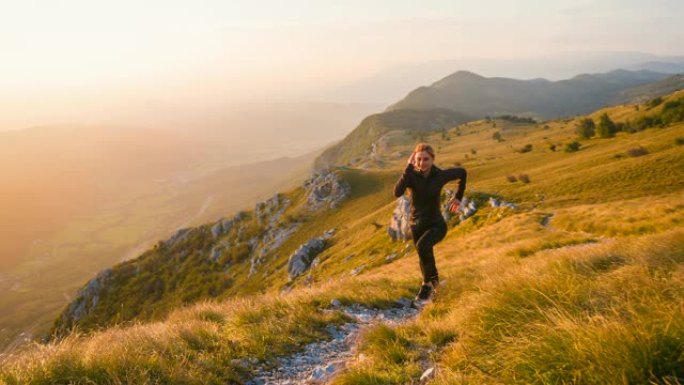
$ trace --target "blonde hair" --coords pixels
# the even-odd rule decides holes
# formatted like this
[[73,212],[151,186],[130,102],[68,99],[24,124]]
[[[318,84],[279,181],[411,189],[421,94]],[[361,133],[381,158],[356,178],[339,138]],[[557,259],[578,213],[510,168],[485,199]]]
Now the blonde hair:
[[435,153],[433,147],[426,143],[418,143],[414,149],[414,153],[416,153],[424,151],[428,153],[433,159],[433,161],[435,157]]

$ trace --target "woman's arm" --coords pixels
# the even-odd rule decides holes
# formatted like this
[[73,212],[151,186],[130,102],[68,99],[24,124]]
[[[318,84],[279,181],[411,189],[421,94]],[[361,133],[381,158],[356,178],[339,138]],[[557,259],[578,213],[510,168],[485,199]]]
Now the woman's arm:
[[455,167],[457,168],[452,168],[444,170],[446,177],[446,183],[450,181],[458,179],[459,180],[458,187],[457,191],[454,197],[460,201],[461,201],[466,187],[467,179],[467,173],[465,169],[460,167]]
[[396,183],[394,187],[394,196],[397,198],[403,195],[407,187],[410,187],[410,174],[414,169],[412,163],[408,163],[403,173],[399,179]]

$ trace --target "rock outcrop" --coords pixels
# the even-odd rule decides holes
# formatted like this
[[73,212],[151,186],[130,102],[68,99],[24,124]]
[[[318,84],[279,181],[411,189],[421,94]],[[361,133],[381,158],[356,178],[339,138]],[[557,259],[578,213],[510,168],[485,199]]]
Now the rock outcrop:
[[259,237],[251,240],[250,247],[250,267],[249,276],[253,275],[258,271],[258,267],[262,264],[267,254],[281,246],[296,230],[300,225],[297,223],[292,223],[279,226],[279,221],[285,211],[291,204],[290,200],[277,193],[272,197],[255,205],[254,215],[254,219],[263,229]]
[[471,200],[466,197],[464,197],[459,208],[459,221],[463,221],[474,214],[477,210],[477,208],[475,200]]
[[100,298],[101,291],[106,289],[112,277],[112,269],[108,268],[99,272],[96,277],[87,282],[77,293],[76,298],[72,301],[64,312],[60,316],[60,322],[61,327],[56,331],[60,333],[67,331],[70,327],[81,319],[97,305]]
[[244,211],[239,211],[231,218],[223,218],[217,221],[211,228],[212,237],[217,238],[229,232],[235,224],[237,222],[244,218],[246,215]]
[[491,207],[495,208],[498,207],[506,207],[514,209],[518,207],[513,203],[502,200],[498,200],[494,197],[490,197],[488,201]]
[[387,231],[390,237],[394,240],[406,240],[411,238],[410,223],[410,200],[403,195],[396,200],[396,206],[392,214],[392,217]]
[[290,204],[290,201],[277,192],[274,196],[262,202],[260,202],[255,205],[254,214],[255,220],[260,224],[264,224],[271,226],[277,222]]
[[299,246],[297,250],[288,258],[288,272],[290,280],[292,280],[307,270],[308,270],[316,256],[327,247],[327,241],[334,233],[334,229],[329,229],[321,237],[314,238]]
[[339,178],[337,174],[328,170],[324,170],[319,172],[315,172],[311,177],[304,182],[304,186],[307,192],[307,202],[311,210],[316,210],[323,207],[334,208],[344,199],[348,196],[351,190],[349,185]]
[[459,216],[459,221],[463,221],[474,214],[477,210],[477,205],[475,201],[470,199],[466,196],[461,199],[461,203],[457,212],[457,213],[451,213],[448,209],[448,204],[451,198],[455,195],[456,191],[457,190],[447,189],[445,191],[448,198],[444,200],[441,207],[441,211],[442,215],[447,222],[456,214]]

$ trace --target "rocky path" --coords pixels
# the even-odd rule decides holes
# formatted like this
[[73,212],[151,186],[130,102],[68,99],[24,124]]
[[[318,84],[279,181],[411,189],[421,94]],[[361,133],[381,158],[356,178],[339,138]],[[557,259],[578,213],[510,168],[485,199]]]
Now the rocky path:
[[254,385],[279,384],[284,385],[307,384],[324,384],[335,374],[344,369],[348,361],[353,358],[359,333],[364,328],[380,323],[395,325],[405,322],[418,314],[419,310],[411,306],[411,300],[404,298],[397,301],[397,307],[382,310],[364,307],[357,304],[342,307],[338,301],[332,300],[333,308],[324,310],[329,311],[341,310],[356,321],[343,324],[339,327],[330,324],[327,329],[333,338],[329,341],[324,341],[312,343],[306,346],[304,351],[288,356],[279,358],[275,369],[269,369],[261,364],[254,368],[254,376],[246,385]]

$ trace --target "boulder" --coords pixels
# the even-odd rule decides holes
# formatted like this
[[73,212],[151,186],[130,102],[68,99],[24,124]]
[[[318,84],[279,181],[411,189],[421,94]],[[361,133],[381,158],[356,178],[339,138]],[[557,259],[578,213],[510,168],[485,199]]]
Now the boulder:
[[495,208],[498,207],[506,207],[514,209],[517,207],[514,203],[505,201],[503,200],[498,200],[494,197],[490,197],[488,201],[491,207]]
[[396,200],[396,206],[393,212],[388,231],[389,236],[394,240],[406,240],[411,238],[410,221],[410,200],[403,195]]
[[314,238],[303,244],[288,258],[288,271],[290,279],[293,279],[308,269],[315,256],[323,250],[326,245],[325,240],[319,237],[320,238]]
[[314,238],[303,244],[288,258],[288,271],[290,279],[291,280],[295,278],[310,268],[312,263],[318,254],[327,247],[327,240],[334,233],[334,229],[324,231],[324,233],[321,237]]

